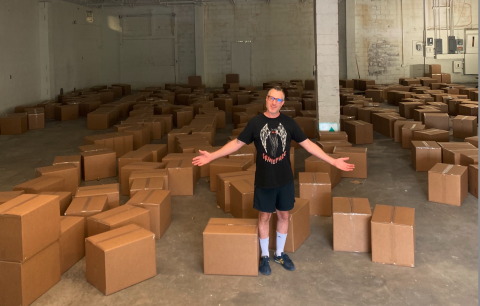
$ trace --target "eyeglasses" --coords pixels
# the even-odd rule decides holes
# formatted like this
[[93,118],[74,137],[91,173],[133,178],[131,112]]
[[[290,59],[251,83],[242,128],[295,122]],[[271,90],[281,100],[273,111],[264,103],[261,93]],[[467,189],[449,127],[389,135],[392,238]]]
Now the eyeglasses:
[[285,100],[278,98],[276,98],[272,96],[267,96],[268,101],[271,102],[278,101],[276,102],[281,103]]

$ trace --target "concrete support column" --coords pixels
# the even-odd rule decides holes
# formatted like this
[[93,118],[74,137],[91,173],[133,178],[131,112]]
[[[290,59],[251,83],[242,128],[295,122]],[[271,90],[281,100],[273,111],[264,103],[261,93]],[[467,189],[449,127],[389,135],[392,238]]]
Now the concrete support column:
[[346,43],[347,77],[348,79],[359,78],[358,73],[356,61],[356,57],[355,26],[355,0],[346,0],[345,6],[346,14]]
[[314,0],[315,43],[316,86],[317,94],[317,117],[319,124],[324,123],[339,123],[340,110],[339,87],[339,61],[338,38],[338,0]]
[[206,84],[205,75],[205,69],[204,34],[204,6],[195,5],[195,43],[196,75],[202,77],[203,84]]
[[40,96],[41,100],[49,100],[55,97],[57,93],[53,92],[55,84],[54,83],[53,56],[51,51],[50,53],[50,2],[39,2],[39,25],[40,47],[40,85]]

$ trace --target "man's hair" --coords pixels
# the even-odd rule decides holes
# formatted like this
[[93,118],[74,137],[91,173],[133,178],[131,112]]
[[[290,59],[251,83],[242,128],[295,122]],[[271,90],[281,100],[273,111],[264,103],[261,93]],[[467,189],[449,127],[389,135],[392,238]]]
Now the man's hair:
[[274,90],[282,92],[284,99],[285,97],[285,93],[281,87],[279,86],[275,86],[269,90],[269,94],[271,90]]

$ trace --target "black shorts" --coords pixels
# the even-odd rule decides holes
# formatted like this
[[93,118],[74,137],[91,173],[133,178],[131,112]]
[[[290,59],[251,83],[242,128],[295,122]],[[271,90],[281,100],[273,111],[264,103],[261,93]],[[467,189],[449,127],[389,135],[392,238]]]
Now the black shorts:
[[295,193],[294,182],[292,181],[284,185],[274,188],[265,188],[255,187],[254,192],[254,204],[253,206],[256,210],[267,213],[272,213],[277,210],[282,211],[291,211],[294,207],[295,197]]

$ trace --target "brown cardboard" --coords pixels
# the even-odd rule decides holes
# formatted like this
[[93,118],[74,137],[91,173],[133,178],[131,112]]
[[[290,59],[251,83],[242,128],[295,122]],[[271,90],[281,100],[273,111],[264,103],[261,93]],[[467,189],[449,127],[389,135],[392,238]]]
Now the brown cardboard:
[[24,112],[19,114],[10,114],[5,117],[0,117],[0,131],[1,135],[18,135],[27,132],[28,128],[28,117]]
[[[446,146],[442,143],[442,162],[444,163],[451,164],[460,165],[460,160],[461,154],[466,154],[471,155],[478,154],[478,149],[473,146],[458,146],[458,144],[464,144],[462,143],[454,143],[454,146]],[[440,142],[439,145],[441,144]]]
[[193,195],[195,191],[196,185],[199,178],[197,172],[199,172],[197,166],[194,166],[190,160],[182,159],[184,160],[173,160],[169,162],[166,167],[168,174],[168,187],[172,195]]
[[464,103],[458,105],[458,113],[459,115],[470,116],[477,116],[478,118],[478,106],[477,104],[469,103],[462,104]]
[[[65,212],[69,206],[72,201],[72,193],[70,192],[42,192],[39,194],[44,195],[53,195],[58,197],[60,210],[60,215],[64,215]],[[0,195],[0,204],[2,203],[1,200],[1,192]]]
[[155,162],[160,162],[164,156],[165,157],[168,154],[167,145],[163,144],[146,144],[138,149],[137,152],[152,152],[152,161]]
[[252,151],[251,148],[247,147],[248,146],[243,146],[237,151],[229,155],[228,156],[229,160],[250,160],[252,164],[255,163],[255,152]]
[[103,134],[84,137],[84,145],[94,145],[114,150],[116,153],[117,158],[122,156],[132,151],[133,149],[133,136],[128,134],[122,133],[106,133],[108,134]]
[[449,132],[444,130],[434,129],[425,129],[427,130],[414,131],[412,136],[412,140],[426,141],[447,142],[449,141]]
[[348,141],[348,136],[346,132],[338,131],[340,132],[334,132],[320,131],[319,134],[319,141],[339,140],[341,140]]
[[332,214],[331,189],[332,189],[329,173],[313,172],[299,172],[299,197],[308,200],[309,204],[310,215],[331,216]]
[[466,198],[468,194],[468,168],[464,166],[461,166],[439,163],[428,171],[428,201],[458,206],[460,206]]
[[436,129],[449,131],[449,118],[448,114],[444,113],[426,113],[425,115],[424,113],[425,123],[425,128],[428,129],[432,129],[432,128]]
[[259,254],[260,250],[258,239],[258,219],[253,219],[211,218],[208,223],[203,233],[204,269],[204,274],[223,275],[235,275],[258,276]]
[[416,107],[423,105],[421,102],[400,102],[399,105],[399,112],[400,116],[405,118],[408,119],[412,119],[414,118],[414,114],[413,112]]
[[342,171],[341,173],[342,177],[363,178],[367,178],[367,148],[353,147],[350,148],[346,147],[336,147],[333,153],[339,155],[341,158],[346,157],[350,158],[345,162],[350,163],[355,165],[355,169],[352,171]]
[[[138,151],[133,151],[126,154],[119,158],[118,159],[118,169],[120,181],[121,183],[123,177],[122,170],[124,167],[130,164],[135,162],[139,162],[148,163],[153,162],[153,155],[151,151],[140,151],[136,150]],[[159,164],[157,167],[160,166]],[[123,194],[126,195],[128,194]]]
[[94,151],[86,152],[81,152],[83,171],[82,170],[84,181],[99,180],[105,178],[117,176],[116,157],[115,151],[108,149],[103,150]]
[[81,168],[82,170],[81,164],[82,166],[81,159],[81,155],[71,155],[69,156],[56,156],[54,160],[52,165],[62,164],[69,163],[67,164],[72,164],[77,167],[78,174],[79,178],[80,181],[81,179]]
[[125,133],[133,136],[133,149],[136,150],[140,148],[145,145],[150,143],[150,136],[151,132],[149,127],[145,125],[137,125],[128,128],[123,131]]
[[231,183],[236,180],[253,179],[255,178],[255,173],[248,171],[239,171],[237,172],[222,173],[217,175],[217,205],[226,213],[230,212],[231,196]]
[[236,83],[240,83],[239,76],[239,74],[226,74],[226,83],[229,84]]
[[142,191],[144,190],[148,191],[155,190],[163,190],[164,186],[164,178],[162,177],[155,177],[151,178],[141,178],[133,179],[132,183],[130,186],[130,197],[134,196],[138,191]]
[[135,224],[147,230],[150,230],[150,216],[148,210],[135,206],[127,205],[123,205],[87,218],[87,227],[88,237],[116,229],[129,224]]
[[156,169],[150,170],[146,169],[148,170],[135,170],[131,172],[129,176],[128,181],[129,189],[132,184],[134,179],[143,178],[163,178],[164,185],[163,186],[163,190],[168,190],[168,171],[165,169]]
[[65,180],[60,177],[51,177],[47,176],[45,177],[39,177],[21,184],[17,185],[13,188],[13,191],[23,191],[28,194],[37,194],[43,192],[56,192],[65,190]]
[[140,207],[149,210],[151,231],[155,234],[155,239],[159,240],[164,234],[168,228],[171,222],[171,200],[170,191],[166,190],[143,190],[137,192],[126,204]]
[[231,196],[230,201],[230,213],[236,218],[253,219],[258,218],[258,211],[253,208],[254,192],[255,187],[254,184],[254,179],[251,178],[247,179],[231,181],[231,186],[230,190]]
[[[295,198],[294,208],[289,211],[288,226],[288,230],[284,250],[286,252],[295,252],[310,235],[310,224],[309,201],[301,198]],[[269,249],[276,249],[276,231],[278,218],[276,213],[272,213],[270,220],[270,227],[269,232],[270,236],[269,243]]]
[[30,130],[39,129],[43,129],[45,126],[45,116],[44,109],[42,108],[27,108],[26,110],[28,118],[28,129]]
[[468,186],[468,190],[471,194],[477,198],[478,198],[478,164],[470,164],[468,167],[468,181],[469,185]]
[[358,109],[365,107],[363,105],[353,104],[351,105],[345,105],[343,108],[343,115],[356,117],[355,118],[356,121],[358,118]]
[[422,121],[423,124],[424,122],[424,114],[427,113],[441,113],[440,110],[433,108],[426,108],[422,109],[416,109],[413,111],[414,115],[414,120],[417,121]]
[[434,166],[438,163],[442,163],[442,151],[440,146],[434,141],[411,141],[411,159],[413,168],[417,171],[428,171]]
[[0,261],[9,261],[22,263],[57,240],[60,235],[60,224],[59,201],[57,196],[24,194],[17,197],[0,205]]
[[36,177],[44,176],[49,177],[59,177],[65,179],[65,189],[59,191],[67,191],[75,193],[80,183],[78,176],[78,172],[77,167],[71,164],[59,164],[45,167],[36,168],[35,173]]
[[359,120],[352,121],[346,121],[344,124],[344,129],[348,136],[348,141],[354,144],[369,144],[373,143],[373,125],[369,123]]
[[[330,178],[331,186],[332,190],[341,180],[341,170],[330,164],[312,155],[305,160],[305,172],[319,172],[328,173]],[[336,159],[341,156],[337,154],[327,154],[331,157]]]
[[69,269],[85,256],[85,243],[86,223],[85,218],[70,216],[62,216],[60,222],[61,233],[59,238],[60,256],[60,268],[61,274],[65,273]]
[[441,71],[441,65],[439,64],[430,64],[429,67],[429,73],[432,74],[439,74],[443,73]]
[[233,100],[230,98],[215,98],[214,101],[214,106],[221,110],[225,112],[231,112],[232,110],[233,104]]
[[130,195],[130,189],[129,178],[131,173],[136,170],[149,170],[160,169],[165,168],[165,164],[159,162],[153,163],[155,162],[134,162],[124,166],[120,170],[120,174],[119,178],[121,186],[121,195]]
[[60,121],[65,121],[78,119],[79,115],[79,104],[69,104],[71,105],[66,105],[56,106],[55,109],[55,120]]
[[118,182],[113,184],[107,184],[90,186],[80,187],[77,190],[75,196],[76,198],[83,197],[95,196],[100,195],[106,195],[108,199],[108,205],[109,209],[111,209],[119,206],[119,186]]
[[318,130],[316,122],[316,118],[306,117],[297,117],[293,119],[303,130],[305,134],[308,138],[316,138],[317,136],[317,130]]
[[411,148],[411,142],[413,139],[413,132],[416,131],[424,130],[425,126],[416,122],[414,123],[405,123],[401,129],[401,138],[402,148],[406,149]]
[[406,124],[411,123],[416,123],[421,124],[421,122],[414,121],[398,120],[396,121],[395,121],[393,129],[394,133],[394,141],[397,142],[402,142],[402,134],[401,134],[403,126]]
[[415,263],[415,209],[405,207],[381,205],[377,204],[374,211],[371,221],[372,257],[372,261],[377,263],[390,264],[409,267],[414,267]]
[[234,128],[237,128],[237,125],[242,123],[246,123],[256,115],[254,114],[253,114],[245,112],[236,112],[232,114],[232,119],[234,126]]
[[0,305],[29,305],[60,281],[61,277],[60,268],[60,256],[59,245],[56,241],[31,257],[31,258],[22,263],[4,261],[0,261],[0,283],[2,290],[0,290]]
[[74,216],[87,218],[108,210],[109,208],[108,201],[108,197],[105,195],[96,195],[98,196],[78,197],[74,198],[65,213],[65,216]]
[[316,143],[324,152],[329,153],[333,153],[334,148],[337,147],[351,147],[352,145],[350,142],[342,140],[331,140],[327,141],[317,141]]
[[134,224],[130,224],[99,235],[87,238],[85,242],[86,258],[86,280],[104,294],[109,295],[150,278],[156,276],[156,259],[154,234]]
[[465,138],[475,136],[477,135],[477,117],[473,116],[467,116],[457,115],[453,120],[453,137],[460,138]]
[[371,252],[371,221],[372,215],[370,205],[367,198],[359,198],[333,197],[333,251],[358,252]]
[[210,163],[210,191],[216,191],[217,183],[217,175],[221,173],[235,172],[240,171],[244,171],[254,163],[250,160],[225,160],[220,159],[214,161]]
[[0,192],[0,204],[2,204],[15,198],[25,193],[25,191],[24,190],[20,190],[18,191],[8,191]]
[[478,164],[478,152],[473,153],[475,154],[467,153],[461,153],[460,156],[460,165],[464,166],[468,166],[467,167],[472,164]]
[[478,148],[478,136],[471,136],[473,137],[469,137],[465,138],[465,142],[467,142],[473,145]]

